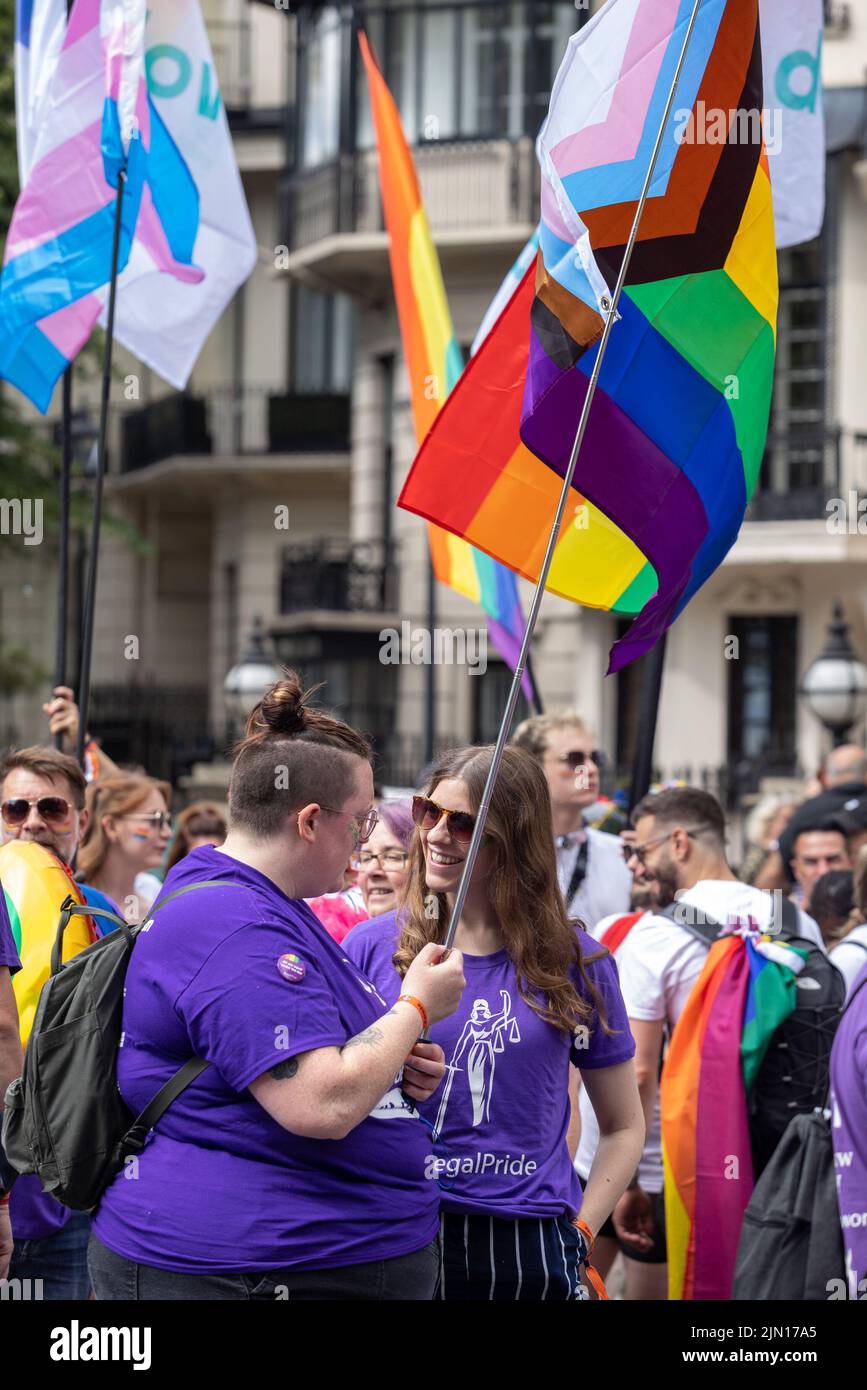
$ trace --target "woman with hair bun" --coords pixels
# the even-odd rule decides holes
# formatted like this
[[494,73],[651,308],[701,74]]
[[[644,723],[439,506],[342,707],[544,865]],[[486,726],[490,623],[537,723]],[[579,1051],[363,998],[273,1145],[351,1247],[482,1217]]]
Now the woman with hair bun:
[[412,1103],[430,1096],[445,1074],[440,1048],[418,1040],[425,1026],[455,1010],[464,984],[460,954],[426,946],[406,973],[403,992],[388,1003],[329,936],[303,900],[338,888],[348,859],[376,823],[369,745],[353,728],[308,705],[295,673],[287,673],[254,710],[236,753],[229,791],[229,831],[223,846],[193,849],[166,877],[166,891],[209,885],[171,899],[136,941],[126,978],[118,1083],[128,1107],[137,1113],[189,1057],[202,1057],[210,1064],[163,1114],[137,1162],[134,1182],[122,1171],[108,1188],[96,1213],[90,1251],[90,1273],[99,1299],[130,1299],[431,1299],[439,1272],[437,1189],[424,1175],[431,1143]]
[[[568,917],[558,886],[548,785],[540,763],[523,748],[507,746],[492,795],[486,829],[456,934],[468,983],[457,1011],[433,1027],[431,1037],[444,1048],[448,1076],[439,1093],[419,1105],[435,1140],[432,1173],[441,1184],[443,1265],[439,1297],[447,1301],[577,1300],[586,1297],[579,1276],[595,1236],[632,1178],[644,1145],[644,1124],[632,1060],[635,1050],[612,956]],[[412,799],[414,823],[403,906],[356,927],[344,943],[347,952],[387,999],[397,998],[424,951],[444,940],[494,751],[486,746],[450,751],[433,767],[423,793]],[[583,1195],[566,1140],[570,1116],[570,1072],[578,1068],[597,1117],[602,1138]]]

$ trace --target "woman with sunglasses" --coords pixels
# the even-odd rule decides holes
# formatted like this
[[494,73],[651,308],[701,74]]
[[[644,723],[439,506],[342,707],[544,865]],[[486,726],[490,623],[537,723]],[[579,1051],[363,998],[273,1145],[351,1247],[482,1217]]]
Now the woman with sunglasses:
[[140,774],[123,774],[89,783],[86,799],[89,821],[78,852],[77,877],[85,884],[96,889],[112,902],[119,914],[133,921],[139,921],[151,906],[161,886],[153,871],[161,865],[171,837],[170,788],[168,784]]
[[[443,1257],[440,1297],[446,1300],[570,1300],[584,1297],[578,1271],[597,1232],[632,1177],[643,1147],[644,1126],[632,1062],[634,1049],[612,959],[567,916],[557,884],[549,796],[541,766],[524,750],[507,746],[494,788],[483,841],[456,934],[468,983],[458,1010],[430,1031],[445,1053],[447,1072],[443,1088],[418,1107],[431,1128],[434,1143],[429,1171],[441,1188]],[[390,1001],[407,985],[401,979],[427,944],[444,940],[492,756],[490,746],[449,752],[433,769],[424,795],[412,799],[416,831],[410,846],[407,884],[401,908],[356,927],[343,944],[348,954]],[[579,1068],[599,1122],[601,1140],[583,1197],[568,1149],[570,1067]]]
[[[229,793],[229,832],[223,845],[192,850],[166,877],[167,900],[135,943],[126,978],[118,1083],[129,1109],[138,1112],[187,1059],[198,1057],[210,1063],[162,1116],[130,1174],[120,1173],[103,1196],[94,1221],[89,1268],[101,1299],[312,1300],[432,1299],[439,1269],[437,1189],[424,1175],[431,1143],[412,1106],[431,1094],[445,1073],[440,1050],[419,1035],[456,1009],[464,983],[459,951],[440,964],[442,950],[431,944],[416,956],[397,995],[387,1003],[319,923],[304,899],[339,888],[346,862],[376,824],[370,747],[359,733],[308,704],[291,672],[254,709],[234,761]],[[402,1068],[405,1098],[395,1082]]]

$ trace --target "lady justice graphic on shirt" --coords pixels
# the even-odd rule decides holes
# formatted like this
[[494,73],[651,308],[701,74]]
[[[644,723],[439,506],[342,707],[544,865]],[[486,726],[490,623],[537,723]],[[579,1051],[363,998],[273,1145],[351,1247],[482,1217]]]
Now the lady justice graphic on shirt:
[[[520,1043],[521,1036],[517,1018],[511,1011],[512,1003],[509,992],[501,988],[502,1010],[494,1015],[486,999],[475,999],[471,1014],[456,1044],[450,1061],[447,1066],[448,1076],[433,1131],[434,1140],[441,1134],[456,1073],[465,1071],[473,1108],[473,1127],[488,1120],[496,1065],[496,1055],[505,1051],[506,1033],[510,1043]],[[465,1068],[459,1065],[466,1053]]]

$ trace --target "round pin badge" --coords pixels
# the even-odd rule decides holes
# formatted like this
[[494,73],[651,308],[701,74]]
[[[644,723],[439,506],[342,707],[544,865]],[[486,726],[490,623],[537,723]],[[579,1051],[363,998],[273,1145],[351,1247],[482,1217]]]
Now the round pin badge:
[[283,978],[290,982],[297,982],[303,979],[306,973],[306,965],[297,955],[289,953],[282,956],[278,959],[277,966],[279,972]]

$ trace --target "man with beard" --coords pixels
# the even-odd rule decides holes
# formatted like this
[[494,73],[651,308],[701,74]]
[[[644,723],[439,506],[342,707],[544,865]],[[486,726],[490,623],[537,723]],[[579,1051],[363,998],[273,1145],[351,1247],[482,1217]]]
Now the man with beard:
[[[0,761],[0,843],[15,840],[35,842],[54,852],[66,865],[72,865],[89,817],[84,805],[86,782],[75,758],[49,747],[38,746],[6,753]],[[73,1213],[43,1192],[37,1176],[23,1176],[16,1181],[11,1193],[10,1214],[15,1247],[8,1277],[41,1281],[45,1300],[87,1299],[90,1286],[86,1262],[89,1221],[85,1214]],[[113,910],[110,902],[96,890],[79,884],[82,895],[89,904]]]
[[[697,925],[706,919],[723,924],[751,920],[760,930],[779,929],[776,895],[737,880],[726,859],[724,813],[716,798],[702,790],[679,786],[644,798],[632,812],[634,839],[624,852],[637,881],[647,886],[661,910],[676,901]],[[617,956],[621,987],[636,1047],[636,1074],[649,1134],[654,1117],[664,1036],[671,1035],[705,963],[708,947],[675,921],[650,912],[633,927]],[[659,1207],[635,1180],[616,1206],[612,1219],[619,1238],[638,1252],[651,1252],[661,1217]],[[798,935],[810,939],[824,950],[821,932],[813,919],[798,909]]]

